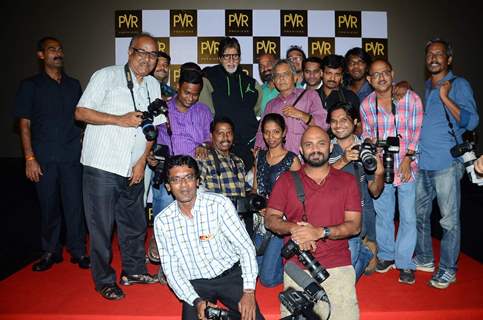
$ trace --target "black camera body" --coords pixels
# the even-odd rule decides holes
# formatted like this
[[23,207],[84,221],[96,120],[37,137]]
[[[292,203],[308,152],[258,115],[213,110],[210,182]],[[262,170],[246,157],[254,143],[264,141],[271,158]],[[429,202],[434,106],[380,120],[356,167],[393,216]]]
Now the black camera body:
[[154,118],[162,114],[166,114],[168,109],[165,101],[157,98],[148,105],[147,110],[142,112],[142,121],[140,125],[145,136],[147,141],[154,141],[157,137],[157,132],[156,128],[153,124]]
[[290,239],[282,248],[281,254],[285,259],[289,259],[296,254],[299,260],[307,269],[315,280],[320,283],[324,281],[329,277],[329,273],[327,271],[315,258],[309,251],[303,251],[294,241]]
[[363,164],[365,171],[370,172],[372,172],[371,173],[375,171],[377,167],[376,154],[376,147],[375,145],[371,143],[369,139],[367,139],[360,145],[356,145],[352,148],[359,151],[359,161]]
[[483,178],[476,173],[474,169],[474,163],[477,158],[474,151],[475,147],[474,143],[467,141],[463,142],[463,143],[456,145],[450,149],[451,155],[455,158],[462,157],[463,162],[466,171],[471,182],[479,186],[483,186]]
[[207,306],[205,309],[205,316],[207,319],[222,320],[233,320],[240,319],[240,316],[234,312],[233,312],[223,309],[215,307]]
[[153,152],[154,156],[158,161],[158,163],[154,169],[154,175],[152,181],[152,186],[158,190],[161,185],[165,179],[165,173],[164,169],[165,163],[169,157],[170,155],[169,148],[167,145],[155,144],[153,147]]
[[242,213],[251,213],[258,212],[267,207],[267,199],[264,197],[260,195],[252,193],[246,195],[246,197],[240,198],[236,198],[236,201],[234,201],[235,207],[236,205],[237,212]]
[[384,152],[383,156],[384,176],[384,182],[389,184],[394,182],[394,154],[399,153],[400,149],[400,142],[398,137],[387,137],[386,140],[380,140],[377,142],[377,146],[383,148]]

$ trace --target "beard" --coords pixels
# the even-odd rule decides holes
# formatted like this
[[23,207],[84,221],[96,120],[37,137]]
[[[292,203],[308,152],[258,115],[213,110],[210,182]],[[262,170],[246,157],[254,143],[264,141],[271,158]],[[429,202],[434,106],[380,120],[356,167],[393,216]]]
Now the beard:
[[[329,158],[328,155],[323,154],[325,153],[317,152],[312,152],[314,153],[310,153],[307,157],[304,155],[303,156],[304,162],[310,166],[313,167],[321,167],[327,163]],[[314,156],[321,156],[317,159],[313,159]]]

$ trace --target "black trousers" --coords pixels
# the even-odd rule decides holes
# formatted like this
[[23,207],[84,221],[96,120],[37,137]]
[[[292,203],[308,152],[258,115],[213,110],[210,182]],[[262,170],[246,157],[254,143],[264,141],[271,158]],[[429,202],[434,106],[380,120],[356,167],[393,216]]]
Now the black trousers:
[[[220,276],[213,279],[198,279],[190,281],[195,290],[202,299],[207,300],[213,303],[220,301],[231,311],[236,313],[240,316],[238,309],[238,304],[243,294],[243,282],[241,269],[238,263],[237,264]],[[197,310],[195,306],[192,306],[183,301],[182,310],[182,320],[198,320]],[[257,304],[256,307],[256,319],[260,320],[264,319]]]
[[86,220],[90,236],[91,272],[97,289],[101,289],[102,285],[116,283],[115,272],[111,266],[112,254],[112,237],[115,222],[117,226],[117,234],[119,241],[123,273],[129,275],[146,273],[144,244],[147,225],[143,202],[144,186],[143,182],[130,186],[128,178],[84,165],[83,178],[84,209],[86,216]]
[[75,162],[73,163],[41,163],[40,166],[43,174],[36,186],[41,212],[41,246],[44,251],[60,255],[62,251],[62,245],[60,242],[60,237],[62,226],[62,218],[64,218],[66,230],[65,239],[66,245],[72,256],[77,257],[84,255],[86,251],[85,240],[86,231],[84,218],[82,210],[81,167],[80,163]]

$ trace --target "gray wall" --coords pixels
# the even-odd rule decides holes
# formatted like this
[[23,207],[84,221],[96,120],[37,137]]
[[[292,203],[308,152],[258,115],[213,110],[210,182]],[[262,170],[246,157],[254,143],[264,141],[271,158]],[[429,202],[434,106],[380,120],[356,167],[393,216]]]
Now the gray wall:
[[304,0],[280,1],[267,0],[263,1],[228,1],[222,2],[214,0],[149,1],[145,0],[131,1],[122,0],[116,1],[111,0],[81,1],[23,1],[21,5],[2,9],[4,20],[2,32],[3,46],[2,55],[4,63],[0,99],[0,135],[2,139],[1,157],[22,157],[19,136],[15,133],[12,115],[14,96],[20,80],[35,73],[38,67],[35,55],[35,44],[38,39],[46,35],[52,35],[61,39],[64,45],[66,70],[70,75],[79,78],[84,88],[92,73],[101,67],[114,64],[114,11],[118,9],[223,9],[227,8],[250,9],[312,9],[335,10],[364,10],[387,11],[388,19],[389,58],[395,70],[397,79],[406,79],[411,83],[419,94],[423,94],[424,70],[424,46],[427,40],[435,36],[439,36],[450,40],[455,47],[454,68],[455,72],[467,78],[473,87],[477,101],[481,106],[483,82],[481,75],[482,68],[477,53],[482,52],[481,30],[480,20],[482,12],[475,7],[478,2],[458,1],[456,6],[454,1],[343,1],[308,1]]

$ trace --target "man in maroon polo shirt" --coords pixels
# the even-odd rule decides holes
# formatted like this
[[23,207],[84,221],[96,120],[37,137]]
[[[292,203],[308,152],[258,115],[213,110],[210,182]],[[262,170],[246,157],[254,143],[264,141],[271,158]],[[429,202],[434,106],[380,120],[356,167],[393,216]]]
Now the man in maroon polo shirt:
[[[306,163],[298,173],[303,185],[305,197],[305,213],[307,222],[303,222],[304,207],[297,197],[294,179],[290,173],[286,173],[279,178],[274,187],[268,203],[268,207],[265,218],[267,228],[285,237],[285,242],[291,238],[299,245],[302,250],[314,250],[313,254],[320,264],[326,268],[330,275],[321,285],[325,290],[331,303],[331,319],[359,319],[359,311],[355,289],[355,274],[351,261],[347,238],[360,232],[361,222],[361,204],[359,190],[354,176],[330,167],[328,163],[330,148],[330,140],[326,132],[321,127],[313,126],[307,129],[302,137],[300,149]],[[327,318],[328,308],[326,303],[320,301],[314,306],[314,311],[323,319]],[[294,283],[291,278],[284,274],[284,288],[292,287],[298,290],[303,289]],[[287,310],[282,306],[281,310],[283,318],[288,315]],[[297,257],[292,257],[294,261],[303,269],[303,265],[299,263]]]

